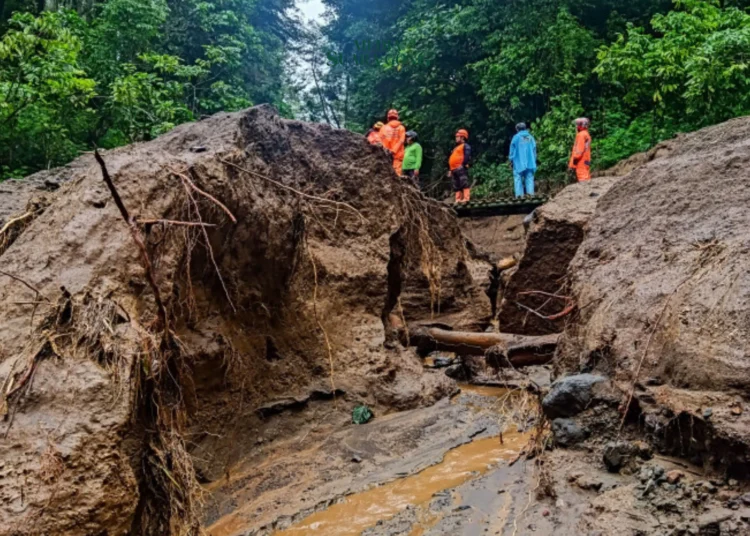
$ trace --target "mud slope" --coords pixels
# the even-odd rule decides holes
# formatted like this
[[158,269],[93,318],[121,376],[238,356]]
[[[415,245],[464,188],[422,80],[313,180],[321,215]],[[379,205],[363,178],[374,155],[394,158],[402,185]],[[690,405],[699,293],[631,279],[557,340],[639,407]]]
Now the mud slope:
[[[380,411],[430,404],[453,388],[444,375],[427,375],[414,355],[391,348],[383,321],[393,311],[410,321],[428,319],[436,310],[468,325],[489,314],[488,299],[475,285],[466,266],[467,254],[461,234],[449,210],[425,199],[395,177],[384,154],[353,133],[282,119],[266,106],[218,116],[178,128],[154,141],[104,153],[110,175],[144,239],[172,332],[166,335],[137,249],[90,154],[57,173],[64,184],[0,256],[0,279],[0,383],[3,395],[0,452],[0,534],[194,533],[198,517],[193,474],[209,483],[254,449],[259,430],[277,414],[336,397],[341,412],[363,400]],[[13,210],[24,211],[24,203],[16,201]]]
[[[750,271],[750,211],[750,119],[742,118],[670,141],[668,151],[638,167],[618,181],[600,200],[582,244],[568,272],[578,304],[588,304],[566,332],[568,343],[561,353],[568,369],[593,368],[613,374],[627,394],[639,368],[636,399],[644,412],[646,428],[679,454],[702,456],[704,462],[719,462],[745,474],[747,467],[746,449],[750,442],[750,418],[743,407],[750,385]],[[649,411],[657,406],[670,408],[665,412]]]

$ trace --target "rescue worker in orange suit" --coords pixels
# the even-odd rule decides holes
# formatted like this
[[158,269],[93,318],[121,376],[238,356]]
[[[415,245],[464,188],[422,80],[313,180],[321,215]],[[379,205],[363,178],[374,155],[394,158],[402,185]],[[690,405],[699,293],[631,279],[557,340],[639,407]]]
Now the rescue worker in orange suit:
[[380,130],[381,143],[391,154],[393,158],[393,166],[398,176],[402,176],[402,168],[405,152],[406,130],[400,121],[398,111],[393,109],[388,112],[387,117],[388,121]]
[[453,189],[455,193],[455,199],[456,203],[465,203],[470,201],[470,185],[468,171],[471,165],[471,161],[472,155],[471,148],[467,142],[469,137],[468,131],[464,129],[459,129],[455,137],[456,145],[449,159],[449,166]]
[[571,157],[569,164],[569,169],[575,173],[578,182],[589,181],[591,178],[590,167],[591,169],[591,137],[588,130],[590,125],[589,119],[585,118],[579,118],[574,121],[577,129],[577,134]]
[[375,123],[373,127],[368,132],[366,137],[368,141],[371,145],[381,145],[382,143],[380,133],[380,131],[384,125],[383,122],[379,122]]

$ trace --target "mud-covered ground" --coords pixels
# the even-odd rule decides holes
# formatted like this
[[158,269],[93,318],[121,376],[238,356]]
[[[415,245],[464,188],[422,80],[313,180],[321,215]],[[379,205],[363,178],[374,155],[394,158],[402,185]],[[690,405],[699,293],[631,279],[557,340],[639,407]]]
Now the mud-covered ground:
[[727,481],[679,459],[660,457],[647,448],[619,473],[608,472],[603,459],[607,443],[596,437],[571,449],[554,448],[531,460],[518,455],[533,435],[532,422],[523,405],[534,398],[504,389],[462,385],[462,391],[430,407],[377,417],[367,425],[355,426],[324,402],[295,415],[278,415],[278,428],[296,429],[283,440],[262,442],[256,456],[231,469],[224,479],[208,486],[212,496],[205,521],[211,536],[250,535],[303,536],[394,536],[571,535],[658,535],[671,536],[695,534],[739,535],[750,534],[750,495],[737,481]]

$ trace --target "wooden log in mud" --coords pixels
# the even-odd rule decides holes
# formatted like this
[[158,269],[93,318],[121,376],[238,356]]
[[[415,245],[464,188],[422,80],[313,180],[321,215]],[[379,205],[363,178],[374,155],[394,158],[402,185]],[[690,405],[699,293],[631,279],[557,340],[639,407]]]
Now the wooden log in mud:
[[453,352],[461,356],[480,356],[487,355],[488,350],[492,349],[491,355],[488,355],[488,363],[498,368],[511,365],[520,367],[543,364],[551,360],[557,345],[560,334],[540,336],[529,336],[499,333],[478,333],[454,331],[433,327],[419,327],[410,327],[406,337],[406,331],[402,330],[402,342],[411,346],[416,347],[419,354],[424,356],[435,351],[444,351]]

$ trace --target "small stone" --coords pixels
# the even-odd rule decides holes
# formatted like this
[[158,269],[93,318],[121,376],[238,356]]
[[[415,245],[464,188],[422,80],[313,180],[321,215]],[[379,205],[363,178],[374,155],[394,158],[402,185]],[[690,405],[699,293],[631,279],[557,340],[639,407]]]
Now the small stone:
[[683,471],[677,470],[671,470],[666,475],[667,482],[671,484],[675,484],[681,480],[685,475]]
[[705,419],[710,419],[713,414],[713,412],[712,408],[706,408],[703,413],[704,420]]
[[584,475],[584,473],[579,471],[575,471],[577,472],[572,472],[568,474],[568,482],[573,483]]
[[624,442],[610,442],[605,447],[603,457],[603,461],[609,472],[616,473],[620,472],[625,467],[631,463],[635,449],[630,443]]
[[456,512],[469,510],[472,507],[469,505],[461,505],[454,509],[453,511]]
[[558,498],[556,502],[556,507],[559,508],[565,508],[566,506],[566,504],[563,499],[559,498]]
[[546,509],[544,510],[543,510],[542,514],[544,517],[548,517],[550,515],[550,511]]
[[738,495],[734,492],[729,490],[720,490],[717,494],[716,496],[719,501],[723,502],[727,502],[732,500]]
[[731,413],[736,416],[742,415],[743,411],[743,408],[740,406],[735,406],[731,408]]
[[699,483],[699,487],[704,491],[711,494],[716,493],[718,489],[715,485],[710,482],[706,481],[702,481]]
[[746,493],[741,496],[740,499],[745,505],[750,506],[750,493]]
[[642,467],[639,473],[638,478],[642,483],[645,483],[653,477],[653,472],[651,468],[649,467]]
[[556,444],[557,444],[563,447],[570,447],[586,439],[586,433],[573,419],[565,418],[559,418],[552,421],[552,430]]
[[632,443],[637,455],[644,460],[649,460],[653,458],[653,450],[650,444],[644,441],[636,441]]
[[352,456],[351,461],[358,464],[362,462],[362,458],[358,455],[357,456],[356,454]]
[[737,487],[739,483],[738,482],[737,480],[733,479],[729,479],[728,481],[728,485],[731,487]]
[[597,491],[601,490],[603,483],[600,479],[598,479],[594,476],[590,475],[586,475],[577,479],[576,483],[578,487],[584,490],[588,490]]

